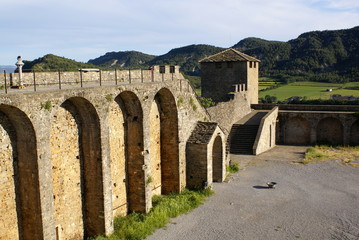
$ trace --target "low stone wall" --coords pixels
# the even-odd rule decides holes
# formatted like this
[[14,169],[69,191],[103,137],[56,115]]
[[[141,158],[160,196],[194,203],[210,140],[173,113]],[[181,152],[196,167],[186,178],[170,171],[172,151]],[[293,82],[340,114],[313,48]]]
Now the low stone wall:
[[278,106],[280,111],[282,110],[293,111],[341,111],[358,112],[359,110],[359,105],[314,105],[294,104],[252,104],[251,107],[256,110],[270,110],[274,108],[272,107]]
[[275,146],[276,134],[276,122],[278,115],[278,107],[275,107],[263,117],[259,126],[255,142],[253,146],[253,152],[256,156],[257,155],[266,151],[274,147]]
[[[119,69],[100,71],[90,71],[82,70],[84,71],[61,72],[62,71],[54,72],[22,72],[22,83],[24,86],[41,85],[77,85],[83,82],[83,84],[93,83],[100,84],[100,82],[105,85],[113,85],[123,83],[143,83],[167,81],[173,80],[184,79],[183,75],[179,71],[179,66],[159,66],[155,65],[151,69],[129,70],[117,70]],[[19,73],[0,73],[0,86],[5,84],[5,77],[7,82],[7,86],[19,86]]]

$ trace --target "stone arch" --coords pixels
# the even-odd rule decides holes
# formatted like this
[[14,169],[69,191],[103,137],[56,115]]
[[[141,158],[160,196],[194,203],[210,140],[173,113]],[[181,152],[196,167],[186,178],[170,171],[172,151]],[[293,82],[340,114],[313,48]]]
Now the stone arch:
[[128,213],[127,198],[126,181],[125,140],[125,130],[124,125],[125,123],[123,114],[119,106],[115,101],[109,107],[108,123],[109,127],[110,157],[111,170],[112,192],[112,202],[113,216],[115,217],[119,215],[125,215]]
[[222,182],[223,178],[223,160],[224,162],[223,153],[223,147],[222,140],[221,136],[218,135],[215,139],[213,144],[212,155],[212,159],[213,169],[212,167],[213,175],[213,182]]
[[124,134],[125,156],[126,186],[126,190],[127,208],[128,212],[146,212],[145,182],[144,167],[145,167],[144,160],[143,128],[143,113],[140,101],[134,92],[124,91],[117,96],[115,100],[120,107],[123,115],[124,125]]
[[359,120],[356,120],[352,125],[350,131],[350,144],[353,145],[359,145]]
[[317,131],[317,143],[321,144],[325,144],[336,145],[343,144],[343,126],[339,119],[331,117],[327,117],[322,119],[318,122],[318,123],[316,131]]
[[0,141],[6,144],[6,149],[1,149],[0,169],[7,175],[1,177],[0,194],[0,199],[2,203],[0,211],[0,222],[5,228],[1,229],[0,239],[43,239],[43,228],[41,216],[41,210],[38,167],[37,156],[37,147],[35,131],[31,122],[24,112],[15,107],[1,104],[0,107],[0,128],[1,136]]
[[53,117],[51,128],[51,138],[50,142],[52,171],[54,198],[56,229],[57,234],[66,239],[81,239],[105,233],[104,212],[104,199],[101,148],[100,122],[95,107],[87,100],[80,97],[72,97],[63,102],[57,112]]
[[285,123],[284,128],[284,142],[285,144],[296,145],[306,145],[310,144],[310,125],[309,121],[300,116],[296,116],[296,117],[289,118]]
[[179,149],[178,122],[178,118],[176,102],[174,97],[171,91],[166,88],[161,88],[157,93],[154,98],[155,103],[157,106],[157,110],[159,115],[160,131],[160,153],[161,185],[161,194],[167,194],[180,191],[180,183],[179,160]]

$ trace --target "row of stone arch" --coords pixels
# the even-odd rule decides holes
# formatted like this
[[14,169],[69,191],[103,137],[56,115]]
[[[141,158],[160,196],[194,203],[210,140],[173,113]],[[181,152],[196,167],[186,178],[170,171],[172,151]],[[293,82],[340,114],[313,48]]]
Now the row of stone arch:
[[[104,219],[105,201],[103,167],[103,144],[109,144],[111,172],[112,185],[112,208],[114,216],[135,211],[146,212],[146,185],[151,185],[153,194],[166,194],[180,191],[178,117],[175,99],[169,89],[161,88],[154,97],[149,118],[151,145],[149,150],[151,154],[151,166],[145,165],[144,157],[149,151],[144,149],[144,119],[141,103],[135,93],[128,91],[122,92],[114,98],[109,108],[108,121],[109,142],[104,143],[101,134],[101,122],[95,107],[86,99],[82,97],[72,97],[63,102],[52,118],[50,132],[51,171],[52,183],[54,218],[57,234],[64,239],[79,239],[105,233],[105,223]],[[0,164],[1,172],[7,172],[7,176],[2,181],[0,191],[2,195],[1,202],[5,202],[0,211],[1,221],[10,227],[1,230],[0,239],[43,239],[43,222],[41,210],[41,193],[39,183],[39,171],[36,133],[28,116],[18,108],[1,104],[0,109],[0,123],[3,130],[0,141],[10,143],[0,150],[3,154]],[[151,176],[146,178],[145,171],[148,167],[152,169]]]
[[[284,126],[284,144],[304,145],[308,145],[313,143],[312,137],[313,133],[312,133],[315,128],[316,143],[321,144],[339,145],[345,143],[344,136],[344,127],[342,123],[339,119],[332,117],[326,117],[320,120],[316,125],[317,126],[312,126],[310,121],[300,116],[296,116],[286,120]],[[350,128],[349,145],[359,145],[359,120],[357,120],[351,124]]]

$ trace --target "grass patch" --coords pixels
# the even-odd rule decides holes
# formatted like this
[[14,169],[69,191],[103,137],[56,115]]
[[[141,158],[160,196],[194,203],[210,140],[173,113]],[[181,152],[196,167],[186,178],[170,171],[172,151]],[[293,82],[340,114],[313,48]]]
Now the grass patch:
[[193,191],[185,189],[181,194],[172,194],[164,196],[153,196],[153,208],[148,214],[138,213],[133,213],[125,217],[120,216],[115,219],[114,224],[115,230],[113,234],[107,237],[100,236],[94,239],[96,240],[138,240],[143,239],[153,233],[157,229],[163,227],[168,223],[170,219],[185,213],[187,213],[193,209],[201,205],[206,199],[208,197],[214,193],[213,191],[208,189],[197,191]]
[[229,165],[228,165],[226,169],[227,171],[227,172],[231,173],[235,173],[239,171],[239,164],[237,163],[233,163]]
[[319,161],[325,159],[329,159],[338,160],[343,164],[347,164],[351,166],[358,167],[359,167],[359,164],[352,162],[359,159],[359,146],[352,147],[348,146],[335,146],[335,147],[323,145],[318,145],[320,146],[316,146],[308,148],[305,154],[305,158],[301,161],[295,163],[306,164],[307,164],[314,161]]

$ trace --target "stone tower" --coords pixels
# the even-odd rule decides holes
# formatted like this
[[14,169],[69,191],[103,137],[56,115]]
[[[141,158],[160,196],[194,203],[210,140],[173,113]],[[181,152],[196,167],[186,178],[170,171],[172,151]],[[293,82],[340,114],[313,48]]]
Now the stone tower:
[[200,61],[202,74],[201,80],[202,96],[207,98],[211,98],[215,101],[228,101],[230,92],[246,91],[250,101],[250,104],[254,104],[258,103],[258,72],[260,60],[243,53],[231,48],[206,58]]

